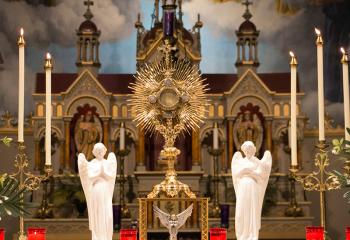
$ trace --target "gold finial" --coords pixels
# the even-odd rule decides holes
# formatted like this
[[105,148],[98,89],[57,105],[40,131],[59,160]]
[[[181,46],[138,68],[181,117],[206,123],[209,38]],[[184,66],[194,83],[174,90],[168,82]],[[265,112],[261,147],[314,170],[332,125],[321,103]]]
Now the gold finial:
[[120,128],[125,128],[125,123],[123,122],[120,123]]
[[291,57],[290,65],[298,65],[297,59],[296,58],[293,52],[291,50],[289,53]]
[[18,46],[24,46],[25,44],[24,35],[24,31],[22,27],[20,30],[20,35],[18,39]]
[[52,69],[52,61],[51,63],[52,58],[50,53],[47,53],[46,55],[44,67],[45,71],[47,69]]
[[348,61],[348,56],[344,48],[342,46],[340,49],[341,53],[342,51],[342,56],[341,63],[347,63]]
[[243,16],[247,21],[251,18],[252,18],[252,15],[249,10],[249,6],[252,5],[252,2],[248,0],[246,0],[241,3],[246,6],[246,10]]
[[94,2],[90,0],[86,0],[85,2],[84,0],[84,5],[87,6],[87,10],[85,14],[84,13],[84,17],[88,20],[91,20],[93,17],[93,15],[90,9],[91,8],[89,7],[94,5]]
[[197,18],[197,22],[196,22],[194,27],[197,28],[202,28],[203,27],[203,23],[200,18],[200,14],[198,12]]
[[319,29],[315,28],[315,32],[317,36],[316,44],[318,45],[322,45],[323,43],[322,34],[321,36],[321,31]]
[[219,123],[215,122],[214,121],[213,128],[218,128],[218,124]]

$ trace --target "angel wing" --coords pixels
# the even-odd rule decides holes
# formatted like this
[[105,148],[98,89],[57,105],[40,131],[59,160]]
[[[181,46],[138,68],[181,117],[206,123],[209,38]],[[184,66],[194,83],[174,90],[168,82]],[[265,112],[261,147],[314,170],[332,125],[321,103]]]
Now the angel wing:
[[259,171],[259,173],[263,179],[260,186],[259,187],[259,196],[260,206],[259,204],[260,212],[261,212],[264,197],[265,193],[269,180],[270,173],[271,171],[272,161],[272,157],[270,151],[265,151],[264,155],[260,162]]
[[90,207],[91,209],[90,202],[90,196],[92,185],[92,184],[88,176],[88,162],[86,159],[85,155],[82,153],[81,152],[78,156],[78,166],[79,174],[82,186],[85,196],[87,204],[89,216],[89,227],[91,231],[91,224],[90,226],[91,221],[90,218],[91,212]]
[[182,227],[180,226],[183,226],[189,216],[190,217],[192,214],[193,208],[193,204],[191,204],[188,208],[179,214],[177,215],[178,221],[178,229]]
[[114,189],[116,176],[117,170],[117,162],[115,154],[111,152],[108,156],[106,161],[105,162],[104,167],[104,171],[106,175],[107,175],[109,180],[108,181],[109,193],[113,196]]
[[235,192],[238,186],[237,185],[237,178],[236,176],[238,169],[237,163],[239,159],[242,159],[243,157],[240,151],[237,151],[233,156],[231,163],[231,169],[232,179]]
[[163,225],[167,228],[169,229],[169,224],[170,214],[166,213],[167,212],[164,212],[155,205],[153,205],[153,208],[155,216],[159,218],[159,219],[162,224]]

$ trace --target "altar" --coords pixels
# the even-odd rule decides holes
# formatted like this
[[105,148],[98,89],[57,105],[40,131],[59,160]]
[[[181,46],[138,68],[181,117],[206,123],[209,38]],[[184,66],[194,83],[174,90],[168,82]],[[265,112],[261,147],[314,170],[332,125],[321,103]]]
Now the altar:
[[[339,216],[341,224],[346,224],[345,204],[333,195],[325,201],[328,191],[340,189],[350,176],[350,163],[348,155],[344,162],[334,160],[345,153],[348,146],[343,138],[350,140],[350,133],[345,132],[350,125],[350,117],[345,107],[345,125],[340,125],[325,111],[323,89],[318,90],[318,127],[309,123],[310,113],[305,111],[304,104],[307,94],[301,86],[304,79],[299,75],[297,55],[290,51],[290,63],[286,55],[285,72],[261,72],[260,65],[267,57],[258,57],[260,42],[260,31],[252,20],[255,9],[248,0],[237,6],[242,10],[243,17],[235,32],[235,73],[202,73],[203,22],[199,13],[195,16],[193,26],[188,27],[183,17],[184,9],[191,1],[171,0],[154,0],[151,27],[146,29],[139,13],[134,25],[136,30],[136,73],[102,73],[108,63],[101,63],[101,32],[93,17],[93,12],[100,9],[93,6],[92,0],[84,2],[86,9],[73,41],[76,46],[75,73],[55,72],[55,56],[47,53],[44,63],[44,73],[37,73],[34,80],[35,87],[31,93],[33,113],[24,117],[24,77],[26,44],[24,29],[20,31],[18,42],[19,54],[19,102],[18,117],[7,111],[2,114],[0,121],[0,147],[6,161],[1,162],[0,187],[20,192],[16,198],[19,208],[2,208],[2,203],[9,198],[0,195],[0,214],[12,215],[20,219],[16,225],[0,221],[0,229],[5,225],[7,238],[25,240],[26,228],[45,228],[47,240],[90,240],[93,229],[89,230],[88,214],[99,208],[87,207],[89,192],[82,186],[78,163],[78,154],[84,154],[83,162],[85,167],[96,158],[92,151],[97,143],[111,155],[110,161],[117,164],[116,171],[98,163],[99,179],[89,182],[88,189],[110,177],[109,196],[112,200],[113,224],[113,239],[120,239],[120,230],[137,229],[139,240],[161,240],[165,239],[208,240],[210,229],[219,228],[225,229],[229,240],[236,239],[236,207],[241,198],[241,210],[246,206],[261,214],[261,230],[258,224],[246,224],[246,229],[254,225],[254,233],[264,240],[305,240],[306,227],[320,225],[324,232],[340,231],[334,219]],[[238,178],[245,178],[254,191],[238,199],[234,164],[236,159],[248,165]],[[322,32],[315,28],[317,59],[318,85],[323,87],[323,43]],[[346,51],[342,48],[343,77],[346,83],[348,62]],[[248,156],[242,147],[246,142],[255,151]],[[230,1],[213,0],[217,4],[231,4]],[[258,218],[248,214],[250,223]],[[18,145],[10,142],[18,135]],[[111,219],[108,208],[104,215]],[[98,160],[107,160],[101,153]],[[108,177],[106,169],[114,171]],[[16,145],[6,149],[5,144]]]

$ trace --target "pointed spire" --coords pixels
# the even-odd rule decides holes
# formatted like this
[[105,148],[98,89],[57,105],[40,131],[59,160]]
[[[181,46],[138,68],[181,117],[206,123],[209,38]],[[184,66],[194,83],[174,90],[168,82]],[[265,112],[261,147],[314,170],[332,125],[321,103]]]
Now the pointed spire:
[[246,6],[246,10],[244,14],[243,15],[243,16],[247,21],[251,19],[252,17],[252,15],[249,10],[249,6],[252,5],[252,2],[248,0],[246,0],[241,3]]
[[200,14],[198,12],[197,18],[197,22],[196,22],[194,27],[199,29],[200,28],[204,27],[203,26],[203,23],[200,18]]
[[84,5],[87,6],[87,9],[84,15],[84,16],[87,20],[91,20],[93,17],[93,15],[90,9],[91,8],[89,7],[94,5],[94,2],[90,0],[86,0],[85,2],[84,0]]

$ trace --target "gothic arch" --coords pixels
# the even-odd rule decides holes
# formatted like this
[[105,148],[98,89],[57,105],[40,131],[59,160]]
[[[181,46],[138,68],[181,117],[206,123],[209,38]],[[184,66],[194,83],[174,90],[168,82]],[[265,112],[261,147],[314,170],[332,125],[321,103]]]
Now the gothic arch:
[[254,95],[244,95],[234,100],[232,105],[230,109],[230,114],[236,116],[240,111],[240,107],[243,105],[248,105],[246,104],[251,103],[254,105],[258,105],[260,108],[260,112],[263,113],[264,116],[268,116],[271,115],[271,111],[272,112],[269,105],[266,101],[266,100],[258,96]]
[[[131,134],[131,136],[134,140],[135,142],[137,139],[137,135],[134,130],[134,129],[126,127],[125,126],[126,132],[132,133]],[[113,131],[111,140],[114,141],[116,141],[118,137],[120,128],[119,127],[117,128]]]
[[[51,133],[56,133],[58,138],[61,140],[65,139],[63,138],[63,134],[62,132],[59,128],[55,126],[51,126]],[[43,136],[44,137],[45,132],[45,128],[47,127],[44,126],[42,127],[38,130],[36,135],[35,138],[36,140],[40,140]]]
[[[208,125],[203,128],[202,127],[199,135],[200,139],[200,142],[202,142],[203,138],[204,138],[206,133],[207,133],[213,129],[213,126],[210,126]],[[221,138],[222,141],[226,141],[226,136],[224,131],[225,131],[224,129],[220,128],[218,128],[219,138]]]
[[82,106],[86,104],[96,107],[97,111],[95,112],[99,113],[100,116],[107,116],[108,114],[107,108],[104,104],[103,102],[102,102],[98,99],[92,96],[81,96],[74,99],[69,103],[67,108],[66,111],[66,116],[73,116],[76,112],[76,110],[78,106]]

